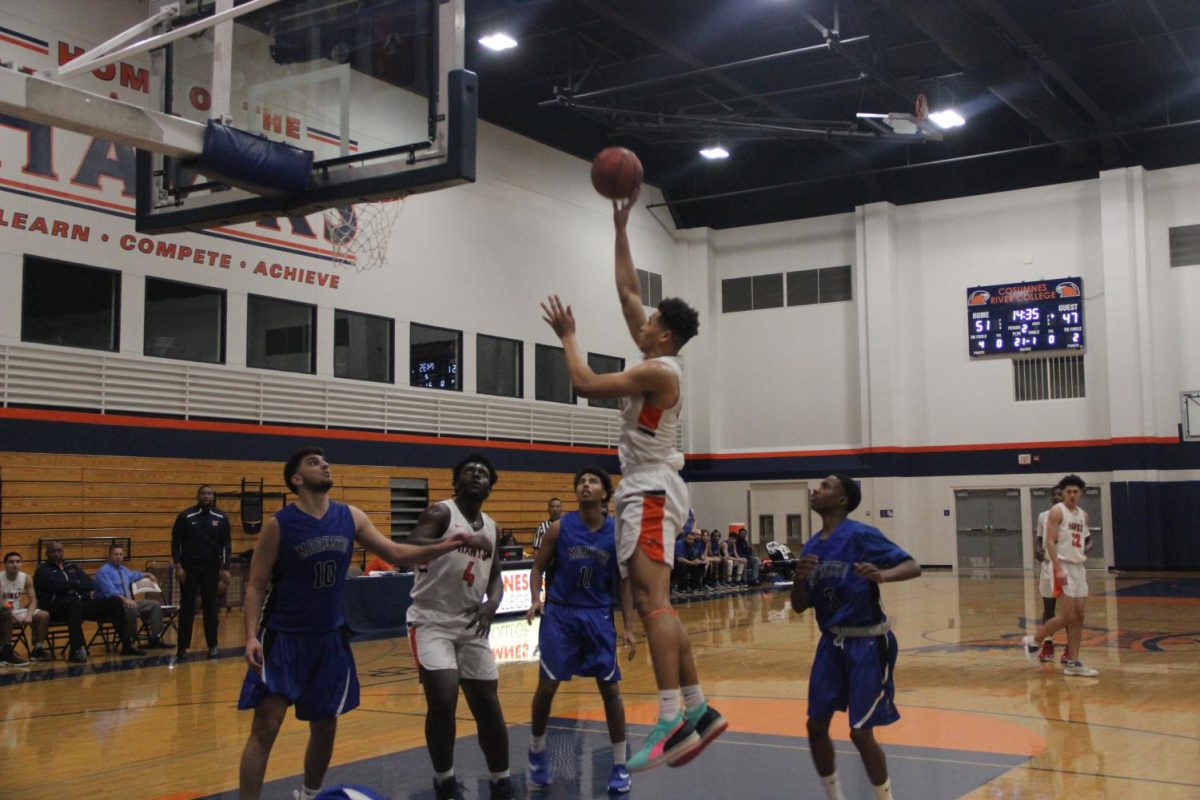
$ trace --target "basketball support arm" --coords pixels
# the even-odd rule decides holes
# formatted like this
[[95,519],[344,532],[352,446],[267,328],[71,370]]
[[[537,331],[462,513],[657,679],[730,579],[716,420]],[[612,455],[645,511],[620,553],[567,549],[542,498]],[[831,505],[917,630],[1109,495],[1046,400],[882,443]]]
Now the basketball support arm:
[[85,91],[9,68],[0,68],[0,112],[31,121],[180,158],[196,158],[204,152],[205,125]]

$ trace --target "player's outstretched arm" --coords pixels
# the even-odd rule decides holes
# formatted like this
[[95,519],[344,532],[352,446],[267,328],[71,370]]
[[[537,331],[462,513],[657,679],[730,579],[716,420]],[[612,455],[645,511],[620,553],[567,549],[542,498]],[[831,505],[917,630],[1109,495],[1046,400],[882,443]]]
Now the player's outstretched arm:
[[632,338],[637,344],[640,330],[647,319],[641,300],[640,286],[632,256],[627,234],[627,224],[630,213],[636,205],[640,191],[640,186],[628,199],[613,201],[615,237],[615,272],[617,292],[623,315]]
[[675,397],[678,391],[678,378],[668,367],[652,361],[639,363],[623,372],[598,374],[590,368],[575,337],[575,323],[570,306],[565,306],[557,296],[550,296],[542,305],[545,320],[560,338],[573,388],[579,396],[591,398],[621,398],[646,393],[652,393],[665,397]]
[[556,551],[556,545],[560,530],[560,521],[554,521],[543,536],[542,543],[536,554],[534,562],[530,572],[530,585],[531,605],[526,615],[527,623],[532,624],[534,618],[543,612],[542,590],[544,575],[552,565]]
[[[351,506],[351,513],[355,523],[356,540],[367,550],[394,564],[414,564],[426,562],[459,548],[470,541],[472,537],[464,533],[443,537],[428,543],[418,544],[393,542],[378,531],[365,513],[359,508]],[[439,505],[442,510],[448,518],[448,514],[443,507]]]
[[859,562],[854,565],[854,573],[873,583],[895,582],[913,579],[921,575],[921,568],[914,559],[908,559],[886,569],[881,569],[875,565],[867,562]]
[[280,538],[280,531],[277,519],[273,516],[265,521],[256,543],[244,594],[244,607],[243,612],[246,641],[245,648],[245,659],[253,669],[261,671],[263,664],[263,656],[262,645],[257,636],[259,624],[270,579],[278,557]]

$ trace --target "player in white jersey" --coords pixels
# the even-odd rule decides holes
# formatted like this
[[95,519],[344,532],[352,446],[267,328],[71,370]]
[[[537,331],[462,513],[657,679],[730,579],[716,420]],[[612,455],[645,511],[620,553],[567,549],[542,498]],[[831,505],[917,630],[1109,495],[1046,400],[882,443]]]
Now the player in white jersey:
[[419,544],[431,543],[461,531],[486,537],[489,550],[462,548],[418,567],[407,616],[409,638],[427,702],[425,735],[435,774],[433,783],[437,800],[461,798],[461,787],[454,774],[455,719],[460,685],[477,725],[479,741],[490,772],[490,795],[493,800],[505,800],[514,797],[509,770],[508,733],[497,693],[498,673],[488,638],[493,619],[501,601],[503,590],[500,561],[496,554],[496,524],[481,509],[498,477],[488,458],[472,453],[453,468],[454,498],[433,504],[423,512],[408,542]]
[[[1043,603],[1042,623],[1044,624],[1055,616],[1057,595],[1054,591],[1054,581],[1050,562],[1046,554],[1045,546],[1047,522],[1051,509],[1063,501],[1062,487],[1056,485],[1050,489],[1051,508],[1039,513],[1035,535],[1035,561],[1040,564],[1039,577],[1039,590]],[[1053,661],[1054,648],[1053,637],[1048,637],[1042,643],[1039,660],[1043,662]]]
[[1064,675],[1090,677],[1098,675],[1098,670],[1084,666],[1078,658],[1088,589],[1085,566],[1088,533],[1087,514],[1077,505],[1087,484],[1076,475],[1068,475],[1057,484],[1063,490],[1063,502],[1053,507],[1047,517],[1045,547],[1056,592],[1062,596],[1056,616],[1037,628],[1034,635],[1023,637],[1022,646],[1028,659],[1036,663],[1040,642],[1062,628],[1066,627],[1068,639]]
[[29,575],[21,571],[21,555],[14,551],[4,555],[4,570],[0,575],[0,665],[24,666],[28,662],[16,655],[11,641],[13,626],[27,625],[32,627],[33,661],[48,661],[50,657],[43,644],[49,625],[49,612],[38,609],[36,594],[33,588],[33,582]]
[[[629,215],[637,200],[637,191],[629,199],[614,202],[616,287],[625,322],[644,360],[621,373],[596,374],[589,366],[575,337],[575,321],[570,307],[553,295],[542,305],[545,320],[561,339],[573,387],[581,397],[620,398],[622,423],[618,451],[623,476],[616,493],[616,538],[621,574],[629,580],[634,602],[645,627],[659,693],[659,720],[638,753],[627,761],[631,773],[666,762],[675,767],[688,762],[728,727],[725,719],[705,702],[687,634],[670,605],[670,579],[674,558],[675,540],[687,518],[690,505],[686,487],[678,472],[684,466],[684,457],[674,444],[683,402],[682,366],[677,353],[698,331],[698,313],[679,298],[665,298],[650,317],[646,316],[626,231]],[[680,708],[679,690],[683,692],[684,710]]]

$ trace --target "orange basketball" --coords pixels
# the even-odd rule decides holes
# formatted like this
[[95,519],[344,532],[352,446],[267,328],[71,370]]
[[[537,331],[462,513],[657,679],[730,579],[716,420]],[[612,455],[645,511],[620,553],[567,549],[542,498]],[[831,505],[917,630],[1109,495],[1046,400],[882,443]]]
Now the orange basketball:
[[623,199],[629,197],[642,182],[643,168],[639,158],[631,151],[622,147],[609,147],[602,150],[594,159],[591,172],[592,184],[598,193],[609,199]]

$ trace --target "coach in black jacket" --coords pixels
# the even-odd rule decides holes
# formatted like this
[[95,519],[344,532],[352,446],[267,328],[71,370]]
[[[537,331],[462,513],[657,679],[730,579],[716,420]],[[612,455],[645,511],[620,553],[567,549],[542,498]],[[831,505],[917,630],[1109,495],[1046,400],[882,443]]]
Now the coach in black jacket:
[[177,660],[185,660],[191,640],[197,590],[201,594],[205,638],[210,658],[217,655],[218,631],[218,584],[229,579],[228,566],[231,544],[230,526],[227,517],[214,508],[215,494],[211,486],[203,485],[197,489],[197,503],[180,513],[175,521],[172,533],[172,550],[176,571],[181,584],[182,597],[180,603],[179,634]]
[[85,601],[90,598],[93,585],[91,577],[78,565],[63,562],[64,547],[60,541],[46,542],[46,560],[35,570],[34,583],[39,607],[48,610],[52,623],[66,623],[68,627],[69,650],[68,661],[72,663],[82,663],[87,661],[82,625]]

